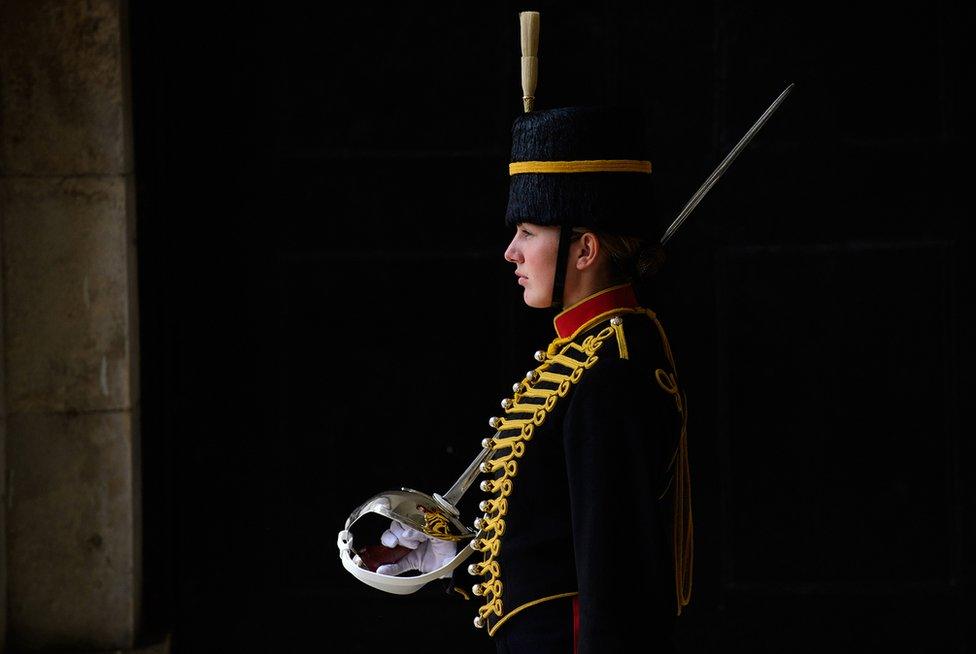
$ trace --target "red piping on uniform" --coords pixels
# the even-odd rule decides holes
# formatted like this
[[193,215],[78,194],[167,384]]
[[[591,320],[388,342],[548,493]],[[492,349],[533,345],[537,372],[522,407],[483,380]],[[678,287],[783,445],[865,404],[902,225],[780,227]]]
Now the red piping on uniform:
[[578,650],[578,640],[580,623],[579,608],[579,599],[577,595],[572,598],[573,612],[574,642],[573,654],[577,654]]

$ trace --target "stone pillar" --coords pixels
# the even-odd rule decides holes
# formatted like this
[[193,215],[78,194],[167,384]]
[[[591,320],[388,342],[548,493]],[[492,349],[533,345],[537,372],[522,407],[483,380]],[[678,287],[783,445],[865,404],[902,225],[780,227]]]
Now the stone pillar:
[[6,426],[7,641],[16,648],[123,649],[133,647],[139,630],[141,558],[137,288],[126,4],[120,0],[0,0],[0,256],[2,263],[5,412],[0,427]]
[[[6,490],[6,448],[7,416],[5,402],[5,357],[0,356],[0,654],[5,650],[7,630],[7,590],[6,506],[8,498]],[[3,247],[3,208],[0,204],[0,354],[5,352],[3,335],[4,315],[2,298],[3,278],[3,261],[2,257]],[[0,122],[0,138],[2,138],[2,122]]]

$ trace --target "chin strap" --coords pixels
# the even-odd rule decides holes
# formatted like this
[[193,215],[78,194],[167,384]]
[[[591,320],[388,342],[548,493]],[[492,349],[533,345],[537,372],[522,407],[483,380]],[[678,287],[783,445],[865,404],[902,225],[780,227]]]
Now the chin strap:
[[566,225],[562,225],[560,232],[553,286],[551,307],[558,310],[562,308],[563,302],[563,294],[568,261],[569,246],[573,236],[572,226]]

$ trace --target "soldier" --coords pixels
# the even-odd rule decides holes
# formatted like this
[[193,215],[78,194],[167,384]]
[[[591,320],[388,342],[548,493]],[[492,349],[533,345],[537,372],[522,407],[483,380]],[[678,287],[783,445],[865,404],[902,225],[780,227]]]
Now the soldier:
[[[538,12],[521,12],[524,113],[513,122],[508,205],[505,220],[514,235],[503,256],[513,267],[527,307],[554,309],[554,338],[535,354],[536,364],[501,403],[504,413],[489,420],[496,433],[483,441],[480,516],[474,522],[474,539],[459,549],[464,533],[453,504],[473,478],[466,472],[444,500],[415,493],[385,493],[354,512],[338,540],[348,570],[368,583],[391,592],[414,592],[408,581],[383,582],[405,572],[418,571],[422,581],[447,576],[450,588],[479,603],[473,623],[494,638],[499,653],[559,654],[625,651],[636,637],[648,652],[673,652],[675,619],[691,598],[692,524],[687,446],[687,408],[663,322],[644,304],[663,259],[662,245],[721,173],[716,171],[661,239],[652,209],[651,167],[641,112],[625,106],[579,106],[534,110]],[[414,527],[394,518],[380,539],[383,546],[353,549],[350,527],[370,507],[386,517],[408,516]],[[446,529],[430,529],[431,515]],[[458,567],[472,553],[481,560]],[[411,512],[398,510],[406,496]]]
[[[526,112],[514,121],[507,224],[515,233],[505,252],[529,308],[555,308],[553,340],[535,355],[536,365],[502,402],[504,413],[490,420],[497,433],[487,443],[492,452],[482,466],[481,501],[474,548],[481,560],[454,571],[453,583],[461,592],[470,588],[480,604],[474,622],[494,637],[499,652],[618,652],[639,633],[643,650],[673,651],[674,620],[690,597],[692,529],[686,439],[686,405],[664,327],[653,311],[641,305],[663,256],[651,210],[651,165],[644,146],[644,125],[640,112],[623,107],[589,106]],[[455,554],[454,544],[429,537],[394,521],[381,540],[387,547],[404,546],[413,550],[407,557],[376,570],[387,574],[438,569]]]
[[[473,623],[494,638],[499,654],[622,652],[636,638],[647,652],[675,651],[674,626],[691,595],[693,532],[687,440],[687,405],[663,323],[647,305],[667,241],[789,94],[792,83],[779,95],[700,187],[659,239],[653,210],[651,172],[640,111],[626,106],[577,106],[535,111],[534,100],[538,12],[521,12],[524,113],[513,122],[507,224],[515,233],[503,256],[511,263],[528,307],[553,309],[555,334],[546,348],[535,353],[536,364],[501,403],[504,413],[489,420],[496,433],[483,441],[483,451],[443,498],[405,489],[381,494],[355,510],[337,539],[344,567],[364,582],[389,592],[408,593],[437,578],[448,577],[450,589],[468,597],[467,584],[480,605]],[[351,529],[370,510],[392,520],[378,546],[354,547]],[[456,504],[480,470],[482,498],[473,530],[461,523]],[[464,568],[459,565],[472,555],[481,559]],[[416,569],[420,574],[407,579],[397,576]]]

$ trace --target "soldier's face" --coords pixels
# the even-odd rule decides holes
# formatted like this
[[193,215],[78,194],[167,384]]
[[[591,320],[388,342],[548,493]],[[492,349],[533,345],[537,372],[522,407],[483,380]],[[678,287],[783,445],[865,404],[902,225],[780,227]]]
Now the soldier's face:
[[560,230],[559,226],[541,226],[530,223],[520,223],[516,228],[514,236],[504,253],[505,259],[515,264],[515,273],[519,283],[523,288],[523,298],[528,307],[545,308],[552,304],[552,291]]

